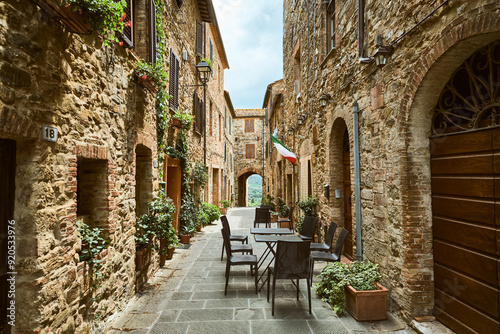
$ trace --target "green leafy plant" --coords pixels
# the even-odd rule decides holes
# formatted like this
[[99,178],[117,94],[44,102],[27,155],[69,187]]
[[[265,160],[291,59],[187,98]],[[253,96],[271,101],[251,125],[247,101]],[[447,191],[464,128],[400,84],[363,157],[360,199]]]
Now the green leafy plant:
[[104,45],[108,46],[111,41],[120,42],[116,34],[122,32],[124,27],[131,25],[130,18],[126,17],[124,10],[126,7],[126,1],[124,0],[117,1],[113,0],[61,0],[61,5],[68,6],[73,11],[77,11],[87,15],[90,25],[94,31],[102,35],[104,40]]
[[297,233],[299,233],[300,234],[302,229],[302,225],[304,220],[304,216],[299,216],[297,220],[295,230],[296,228]]
[[[87,261],[93,282],[93,288],[97,287],[97,283],[102,277],[100,270],[103,265],[100,259],[96,256],[109,246],[109,241],[104,239],[103,234],[103,229],[99,227],[91,227],[82,221],[78,221],[76,225],[77,229],[77,236],[81,239],[82,245],[82,249],[80,252],[80,261]],[[84,248],[83,245],[87,245]]]
[[269,195],[271,194],[266,194],[266,196],[262,198],[261,204],[263,205],[267,205],[271,207],[271,211],[276,211],[276,205],[275,201],[274,196]]
[[186,112],[180,111],[182,110],[178,110],[174,113],[173,118],[175,119],[179,119],[181,123],[181,127],[186,130],[188,131],[191,129],[193,121],[194,121],[195,118],[196,117]]
[[164,90],[166,86],[168,78],[164,64],[160,62],[153,63],[149,63],[141,60],[136,62],[134,70],[135,73],[140,80],[148,80],[152,82],[154,87],[159,90]]
[[146,214],[137,218],[136,223],[136,228],[134,236],[135,242],[137,248],[141,248],[149,244],[152,240],[154,234],[153,231],[153,219],[155,218],[148,214]]
[[278,201],[277,208],[278,212],[280,217],[286,217],[289,215],[290,209],[288,206],[281,197],[278,197],[277,200]]
[[200,211],[205,212],[208,218],[208,224],[210,224],[215,221],[217,221],[220,217],[220,211],[217,206],[203,202],[202,201]]
[[220,203],[222,207],[227,209],[228,208],[230,207],[232,202],[229,200],[220,200]]
[[296,202],[296,205],[301,208],[306,216],[316,216],[315,207],[317,203],[317,199],[315,197],[311,196],[309,197],[304,197],[300,200]]
[[[166,241],[166,248],[176,248],[178,247],[180,243],[174,227],[170,224],[166,233],[166,237],[165,235]],[[166,252],[166,249],[163,249],[159,251],[163,254]]]
[[319,297],[324,301],[330,304],[333,308],[335,313],[340,314],[344,312],[345,308],[345,289],[348,285],[352,286],[355,290],[362,291],[376,290],[377,288],[375,283],[380,281],[383,277],[379,272],[379,265],[369,262],[365,263],[356,261],[349,264],[339,262],[329,263],[322,271],[319,276],[320,282],[316,284],[315,289]]
[[204,164],[200,162],[195,162],[191,175],[192,175],[195,187],[199,187],[204,188],[208,180],[207,166]]

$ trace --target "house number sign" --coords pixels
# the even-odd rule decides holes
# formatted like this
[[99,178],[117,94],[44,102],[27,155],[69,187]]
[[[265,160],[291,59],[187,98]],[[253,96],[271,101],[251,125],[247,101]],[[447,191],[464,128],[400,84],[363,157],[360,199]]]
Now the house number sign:
[[55,127],[48,126],[46,125],[42,125],[42,140],[50,141],[53,142],[57,142],[58,136],[58,129]]

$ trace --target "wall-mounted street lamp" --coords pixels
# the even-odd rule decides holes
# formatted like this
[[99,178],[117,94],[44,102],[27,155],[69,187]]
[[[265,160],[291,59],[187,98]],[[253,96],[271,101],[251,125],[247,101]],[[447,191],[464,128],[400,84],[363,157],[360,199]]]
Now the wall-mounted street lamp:
[[373,56],[374,59],[377,67],[381,68],[385,66],[389,57],[392,53],[394,49],[394,47],[390,45],[385,45],[387,46],[382,45],[383,43],[383,39],[382,35],[377,35],[375,39],[375,47],[377,47],[378,48]]
[[299,116],[298,117],[298,124],[301,125],[303,124],[306,118],[306,116],[307,115],[303,114]]
[[196,69],[198,73],[199,78],[203,85],[204,85],[209,81],[210,73],[212,72],[212,68],[210,66],[206,61],[202,60],[196,65]]
[[327,104],[331,97],[330,94],[326,93],[328,94],[322,94],[320,98],[319,99],[320,107],[325,108]]
[[288,135],[292,135],[293,131],[294,133],[295,128],[294,127],[290,127],[288,130]]
[[[196,66],[196,70],[203,87],[203,94],[204,92],[203,103],[205,104],[204,108],[206,111],[206,87],[210,77],[210,73],[212,72],[212,68],[210,66],[206,61],[202,60]],[[203,127],[204,147],[204,163],[206,166],[207,162],[207,155],[206,132],[206,125],[205,123]]]

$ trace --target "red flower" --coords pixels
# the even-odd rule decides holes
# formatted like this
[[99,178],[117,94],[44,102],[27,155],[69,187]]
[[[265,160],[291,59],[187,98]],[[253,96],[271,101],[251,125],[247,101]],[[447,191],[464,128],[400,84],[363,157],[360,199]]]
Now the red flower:
[[129,21],[123,26],[126,27],[131,27],[131,21]]
[[120,41],[119,44],[121,46],[123,46],[123,41]]
[[140,77],[144,80],[148,78],[147,77],[146,75],[142,75],[142,77]]
[[123,16],[122,16],[124,20],[126,17],[126,13],[123,13]]

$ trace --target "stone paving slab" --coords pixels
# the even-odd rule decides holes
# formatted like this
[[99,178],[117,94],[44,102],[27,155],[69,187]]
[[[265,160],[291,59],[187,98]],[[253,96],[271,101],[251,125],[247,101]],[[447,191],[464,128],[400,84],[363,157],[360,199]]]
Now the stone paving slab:
[[[232,266],[228,286],[227,295],[224,295],[226,258],[220,262],[222,240],[220,232],[221,223],[205,227],[203,232],[197,234],[191,239],[192,245],[188,249],[177,249],[172,260],[167,261],[166,266],[160,269],[141,292],[129,304],[127,309],[110,318],[104,333],[116,334],[121,333],[144,334],[170,334],[179,333],[188,334],[237,333],[262,334],[281,333],[285,334],[320,333],[380,333],[405,334],[415,333],[396,318],[388,313],[388,321],[359,323],[346,313],[341,316],[335,315],[329,305],[321,301],[312,288],[312,314],[308,312],[307,284],[302,280],[300,284],[299,300],[297,300],[295,287],[288,281],[279,279],[276,283],[275,316],[271,315],[271,302],[267,302],[267,283],[256,295],[253,275],[247,266]],[[233,234],[247,234],[253,223],[254,210],[247,208],[236,208],[229,211],[228,217]],[[250,236],[248,242],[254,246],[254,254],[261,255],[266,248],[266,244],[258,243]],[[315,271],[319,271],[321,267],[319,263]],[[259,274],[264,271],[265,266],[260,269]]]

